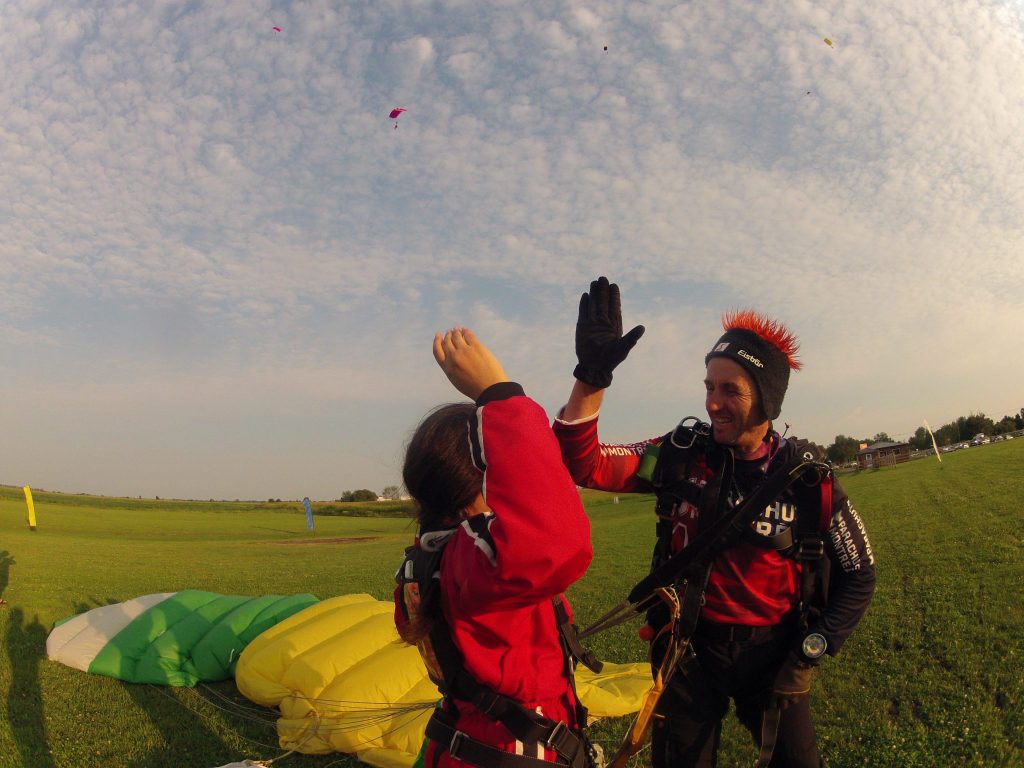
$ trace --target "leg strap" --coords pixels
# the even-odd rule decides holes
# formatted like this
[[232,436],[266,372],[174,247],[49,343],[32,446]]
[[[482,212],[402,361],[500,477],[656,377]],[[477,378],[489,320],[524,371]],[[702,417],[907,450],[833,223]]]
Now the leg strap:
[[560,756],[555,763],[541,759],[509,753],[476,740],[457,730],[449,721],[449,717],[437,709],[427,724],[425,735],[447,750],[452,757],[482,768],[550,768],[554,764],[571,766],[575,768],[586,768],[586,750],[581,740],[562,722],[555,723],[540,743],[555,751]]
[[767,768],[771,760],[777,740],[778,729],[781,716],[781,710],[776,704],[765,709],[762,721],[761,743],[760,752],[756,768]]

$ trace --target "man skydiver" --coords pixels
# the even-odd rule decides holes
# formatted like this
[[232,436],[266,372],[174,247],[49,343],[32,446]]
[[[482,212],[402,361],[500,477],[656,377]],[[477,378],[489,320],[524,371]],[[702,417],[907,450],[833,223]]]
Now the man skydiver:
[[[863,522],[830,472],[812,485],[798,479],[767,505],[743,536],[724,540],[704,578],[687,654],[671,677],[655,711],[652,741],[653,768],[711,767],[716,764],[722,719],[732,698],[740,720],[761,747],[760,765],[815,768],[822,764],[810,711],[809,692],[812,673],[825,654],[835,655],[863,617],[875,589],[874,559]],[[779,322],[750,311],[725,315],[723,334],[706,354],[704,382],[709,425],[687,419],[666,435],[627,445],[600,444],[596,420],[613,372],[644,333],[639,325],[623,336],[619,289],[602,276],[581,296],[576,333],[576,380],[568,402],[553,424],[567,468],[578,485],[607,491],[658,493],[658,536],[652,570],[684,549],[714,517],[756,493],[779,468],[794,460],[808,444],[781,436],[771,425],[780,413],[791,370],[799,370],[797,338]],[[649,613],[655,669],[665,652],[664,613]]]

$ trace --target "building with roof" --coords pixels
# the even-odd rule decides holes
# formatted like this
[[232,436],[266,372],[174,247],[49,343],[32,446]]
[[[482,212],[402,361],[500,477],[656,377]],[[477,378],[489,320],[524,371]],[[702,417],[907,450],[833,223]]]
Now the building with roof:
[[907,462],[910,458],[909,444],[896,442],[880,442],[869,445],[858,452],[857,457],[858,468],[862,470],[887,466],[894,466],[899,463]]

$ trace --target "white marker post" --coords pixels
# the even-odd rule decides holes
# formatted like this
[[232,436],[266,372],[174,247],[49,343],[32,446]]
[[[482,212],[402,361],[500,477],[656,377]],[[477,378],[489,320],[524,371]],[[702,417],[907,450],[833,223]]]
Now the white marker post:
[[941,465],[941,456],[938,448],[936,442],[934,435],[926,419],[924,419],[923,422],[924,427],[926,428],[931,438],[933,444],[933,448],[936,456]]

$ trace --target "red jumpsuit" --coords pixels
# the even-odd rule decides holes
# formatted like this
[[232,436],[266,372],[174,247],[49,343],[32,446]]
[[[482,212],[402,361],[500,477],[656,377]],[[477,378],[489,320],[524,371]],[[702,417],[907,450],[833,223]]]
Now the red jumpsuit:
[[[576,487],[563,464],[559,447],[543,409],[526,395],[516,383],[495,384],[481,395],[470,437],[475,464],[484,472],[484,497],[490,512],[463,522],[446,546],[441,564],[442,607],[456,644],[464,657],[466,668],[477,680],[556,721],[575,727],[575,699],[566,672],[552,601],[583,575],[592,558],[589,524]],[[485,716],[469,702],[454,700],[447,705],[458,708],[457,729],[475,739],[510,752],[554,761],[555,753],[540,746],[518,742],[503,725]],[[442,744],[429,743],[425,766],[460,766],[468,764],[450,757]]]

